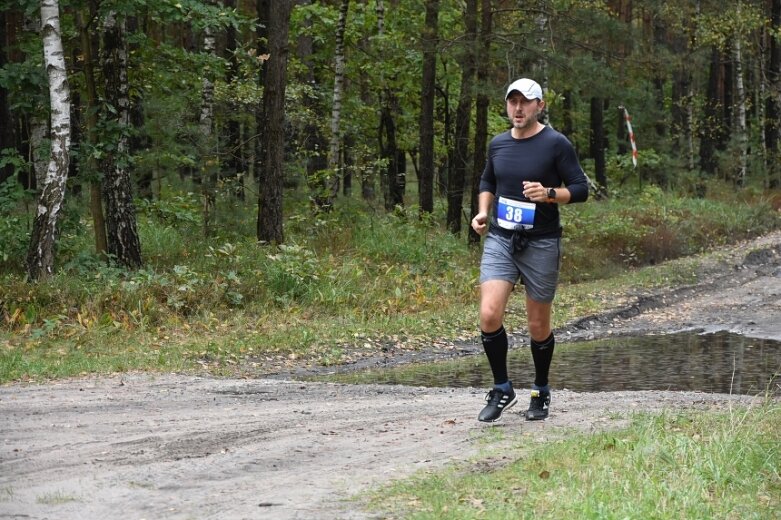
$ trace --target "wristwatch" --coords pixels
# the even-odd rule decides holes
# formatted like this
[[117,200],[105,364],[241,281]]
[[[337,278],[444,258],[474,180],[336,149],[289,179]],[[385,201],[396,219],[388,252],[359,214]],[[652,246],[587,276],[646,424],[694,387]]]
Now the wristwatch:
[[548,188],[547,193],[548,198],[552,200],[555,200],[556,198],[556,192],[554,188]]

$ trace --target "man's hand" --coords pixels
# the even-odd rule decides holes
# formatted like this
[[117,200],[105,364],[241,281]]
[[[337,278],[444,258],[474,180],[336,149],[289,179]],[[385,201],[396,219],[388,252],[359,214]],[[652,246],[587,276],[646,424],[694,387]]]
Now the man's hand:
[[488,220],[488,214],[484,212],[479,213],[472,219],[471,224],[472,227],[475,232],[482,236],[487,232],[488,226],[487,224]]

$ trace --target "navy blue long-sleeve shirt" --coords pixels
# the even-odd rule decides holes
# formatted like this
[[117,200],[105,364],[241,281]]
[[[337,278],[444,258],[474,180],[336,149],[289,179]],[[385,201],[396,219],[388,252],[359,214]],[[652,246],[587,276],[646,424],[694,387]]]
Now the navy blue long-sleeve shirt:
[[[519,201],[530,202],[523,194],[523,181],[536,181],[547,187],[559,187],[563,184],[570,192],[570,203],[587,201],[588,195],[588,183],[571,142],[562,134],[546,126],[543,130],[531,137],[522,139],[514,139],[509,130],[494,137],[490,143],[486,165],[480,181],[479,192],[490,192],[495,195],[494,210],[492,219],[495,223],[496,202],[501,196]],[[537,203],[534,218],[534,229],[560,229],[558,204]]]

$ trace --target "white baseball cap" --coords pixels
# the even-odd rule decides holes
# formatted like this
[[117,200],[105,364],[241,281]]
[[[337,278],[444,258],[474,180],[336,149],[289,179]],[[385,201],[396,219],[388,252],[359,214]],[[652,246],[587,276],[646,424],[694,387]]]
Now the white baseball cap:
[[536,81],[526,78],[521,78],[510,84],[506,92],[505,101],[513,91],[518,91],[525,97],[530,100],[533,99],[537,99],[542,100],[543,98],[542,90],[540,86]]

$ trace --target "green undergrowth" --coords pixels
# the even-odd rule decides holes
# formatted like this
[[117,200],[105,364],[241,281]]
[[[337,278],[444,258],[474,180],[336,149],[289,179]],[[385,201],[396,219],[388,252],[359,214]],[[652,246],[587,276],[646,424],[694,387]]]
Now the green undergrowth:
[[[59,244],[57,273],[49,280],[35,284],[26,283],[20,259],[6,256],[0,276],[0,381],[64,377],[81,374],[137,370],[161,371],[203,369],[225,374],[244,369],[261,372],[289,361],[334,364],[350,361],[356,348],[377,353],[391,344],[413,350],[436,342],[472,338],[477,334],[476,319],[480,249],[466,245],[465,233],[456,237],[443,229],[445,208],[439,205],[431,217],[421,220],[415,207],[388,213],[371,209],[359,201],[343,199],[333,212],[309,216],[307,201],[288,200],[284,245],[259,244],[253,237],[255,213],[251,204],[234,202],[219,209],[209,238],[203,238],[197,196],[178,195],[139,205],[139,228],[145,266],[132,273],[110,265],[90,253],[93,246],[89,220],[71,210],[66,213]],[[685,259],[670,260],[779,228],[779,214],[762,194],[746,190],[737,198],[688,199],[672,197],[651,186],[639,192],[567,207],[562,210],[565,229],[562,282],[554,310],[554,325],[620,305],[626,291],[687,283],[697,278],[696,264]],[[522,324],[523,298],[511,299],[509,328]]]
[[475,465],[460,465],[400,482],[377,492],[372,502],[373,510],[386,512],[382,518],[427,519],[601,519],[707,519],[756,519],[777,518],[781,510],[781,440],[777,426],[781,420],[781,405],[776,401],[718,412],[664,413],[660,415],[632,414],[629,426],[621,430],[592,434],[573,434],[557,440],[518,436],[518,445],[505,456],[501,464],[487,465],[483,456]]

